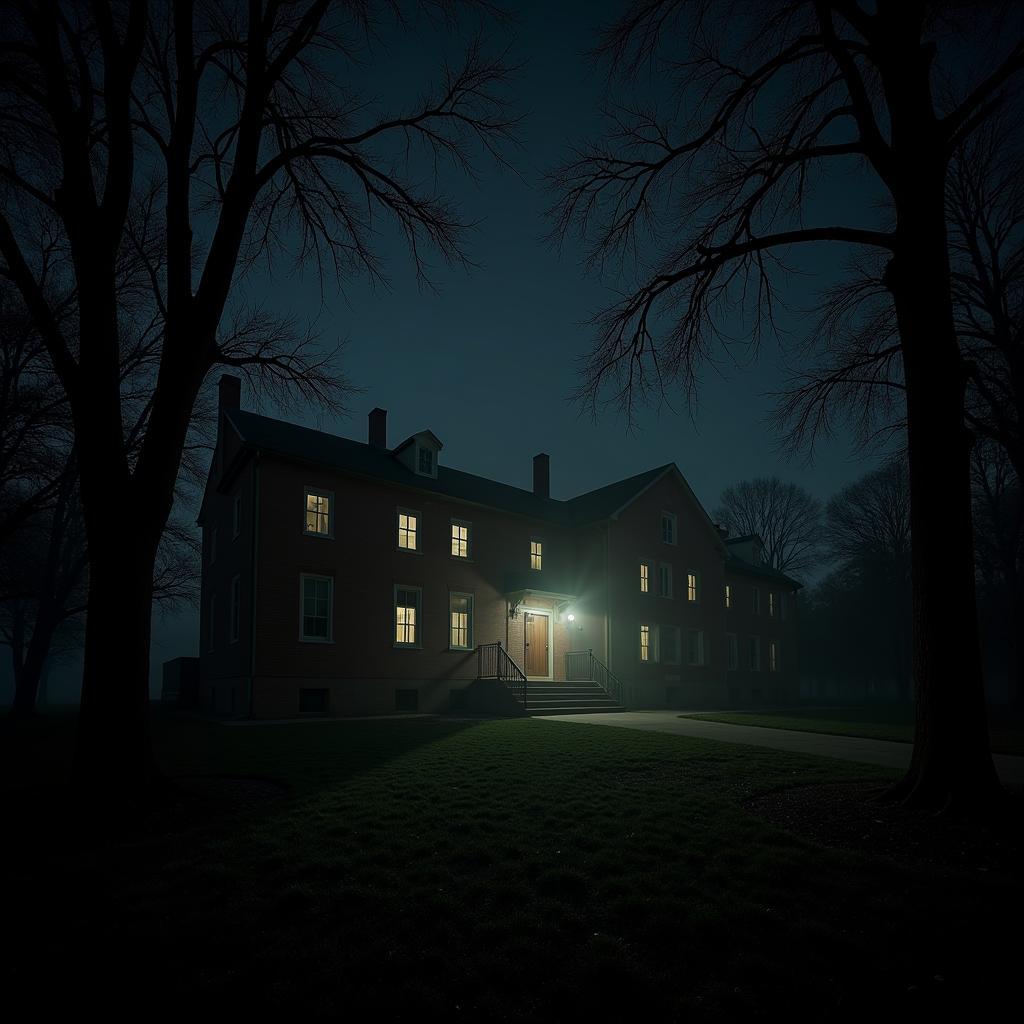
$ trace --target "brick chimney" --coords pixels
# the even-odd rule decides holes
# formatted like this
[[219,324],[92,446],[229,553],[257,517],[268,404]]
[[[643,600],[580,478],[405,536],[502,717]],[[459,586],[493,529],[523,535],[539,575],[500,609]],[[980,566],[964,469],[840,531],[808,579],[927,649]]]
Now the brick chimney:
[[227,410],[240,408],[241,386],[241,381],[239,377],[226,373],[221,375],[218,386],[219,392],[218,410],[222,413]]
[[536,496],[546,499],[550,497],[550,463],[549,454],[541,453],[534,456],[533,463],[533,491]]
[[377,407],[368,414],[368,442],[371,447],[381,449],[387,449],[387,410]]

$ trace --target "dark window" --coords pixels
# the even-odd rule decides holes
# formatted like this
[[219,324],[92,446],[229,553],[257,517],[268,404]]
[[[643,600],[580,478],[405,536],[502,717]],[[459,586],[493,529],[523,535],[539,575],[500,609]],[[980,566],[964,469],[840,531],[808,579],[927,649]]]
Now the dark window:
[[299,692],[299,712],[304,713],[325,713],[328,709],[328,690],[324,688],[301,688]]
[[424,474],[432,475],[433,471],[433,453],[431,449],[423,447],[419,447],[419,471]]
[[395,690],[395,710],[399,712],[414,712],[418,711],[418,691],[409,689]]

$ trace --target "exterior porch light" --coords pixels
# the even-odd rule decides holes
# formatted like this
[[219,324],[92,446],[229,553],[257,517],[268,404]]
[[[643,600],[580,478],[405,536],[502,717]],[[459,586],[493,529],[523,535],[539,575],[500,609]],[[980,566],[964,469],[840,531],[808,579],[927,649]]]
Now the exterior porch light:
[[567,616],[567,621],[572,624],[575,620],[575,614],[570,612]]

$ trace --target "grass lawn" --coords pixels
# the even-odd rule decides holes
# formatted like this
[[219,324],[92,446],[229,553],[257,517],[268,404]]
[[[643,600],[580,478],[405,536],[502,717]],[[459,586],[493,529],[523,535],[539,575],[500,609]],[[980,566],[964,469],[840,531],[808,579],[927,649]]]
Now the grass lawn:
[[[173,777],[225,774],[276,780],[289,788],[278,798],[171,813],[120,833],[67,825],[58,800],[29,753],[45,749],[47,766],[63,765],[70,725],[43,727],[28,746],[2,734],[6,814],[4,932],[14,942],[0,969],[7,996],[24,986],[38,1016],[67,1006],[102,1007],[108,1017],[130,1004],[136,1016],[173,1012],[283,1015],[295,1020],[346,1013],[383,1019],[612,1020],[815,1018],[967,1007],[976,1015],[1016,979],[1017,949],[1000,935],[1017,935],[1024,905],[1019,873],[913,866],[810,843],[769,826],[745,811],[745,799],[795,784],[888,778],[881,769],[772,751],[629,730],[533,720],[497,721],[403,720],[230,727],[193,720],[158,717],[155,732],[161,763]],[[55,801],[33,813],[29,794]]]
[[[746,711],[685,714],[679,717],[695,718],[732,724],[853,736],[910,743],[913,739],[913,708],[905,705],[868,705],[859,707],[811,708],[791,708],[775,711]],[[991,747],[994,752],[1024,755],[1024,722],[1007,714],[995,713],[991,716],[989,726]]]

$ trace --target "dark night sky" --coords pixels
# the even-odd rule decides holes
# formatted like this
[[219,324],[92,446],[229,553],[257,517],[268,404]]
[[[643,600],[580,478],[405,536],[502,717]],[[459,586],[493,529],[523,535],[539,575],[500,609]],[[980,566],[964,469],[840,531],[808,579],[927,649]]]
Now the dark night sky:
[[[778,440],[765,421],[784,376],[783,356],[776,342],[767,342],[754,363],[731,370],[726,379],[710,368],[703,374],[698,407],[692,420],[681,397],[674,410],[643,410],[636,433],[628,434],[619,413],[609,409],[596,425],[566,400],[576,383],[576,359],[588,349],[592,334],[585,320],[612,298],[619,281],[586,276],[575,242],[557,251],[543,239],[549,227],[543,215],[552,198],[543,188],[543,175],[565,156],[567,143],[599,134],[604,77],[583,54],[595,43],[597,29],[621,4],[576,1],[516,4],[514,23],[485,34],[494,49],[510,45],[509,60],[524,65],[516,80],[514,104],[525,116],[519,130],[523,148],[509,153],[517,174],[483,161],[477,184],[454,177],[441,179],[446,192],[456,197],[466,218],[479,222],[469,239],[470,256],[479,266],[471,272],[436,265],[431,276],[436,292],[419,290],[399,239],[385,233],[379,250],[386,256],[391,289],[372,289],[363,281],[346,281],[344,297],[329,281],[322,301],[318,281],[284,273],[247,282],[249,295],[258,290],[270,306],[316,322],[326,341],[347,340],[344,370],[366,392],[353,398],[349,418],[321,421],[292,412],[289,417],[365,441],[367,411],[377,405],[389,410],[389,443],[428,427],[444,441],[443,463],[523,487],[532,486],[532,455],[550,452],[552,495],[561,499],[674,460],[710,512],[726,485],[756,475],[774,474],[800,482],[822,499],[875,465],[858,456],[846,435],[821,444],[811,467],[778,452]],[[463,43],[443,26],[421,26],[368,70],[363,92],[409,105],[435,77],[441,53],[457,62]],[[153,687],[159,688],[159,664],[169,657],[197,653],[197,614],[191,610],[154,620]],[[786,295],[792,310],[809,309],[843,253],[811,253]],[[862,206],[864,191],[855,181],[835,191],[838,200]],[[52,696],[62,696],[76,676],[69,664]],[[791,324],[799,334],[802,316],[794,311]]]

